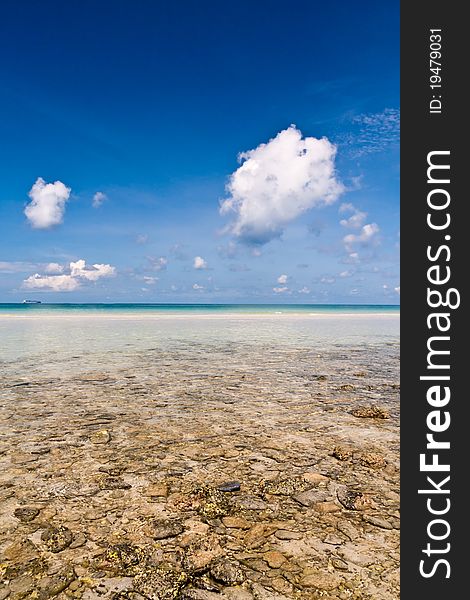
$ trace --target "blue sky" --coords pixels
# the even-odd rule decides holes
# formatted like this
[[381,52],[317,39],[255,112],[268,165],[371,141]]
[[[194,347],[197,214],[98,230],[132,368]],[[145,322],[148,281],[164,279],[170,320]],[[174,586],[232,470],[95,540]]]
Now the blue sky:
[[22,0],[2,3],[0,38],[2,93],[0,97],[0,159],[2,179],[0,190],[0,302],[13,302],[32,297],[49,302],[170,302],[399,303],[399,2],[256,1],[90,1],[70,2]]

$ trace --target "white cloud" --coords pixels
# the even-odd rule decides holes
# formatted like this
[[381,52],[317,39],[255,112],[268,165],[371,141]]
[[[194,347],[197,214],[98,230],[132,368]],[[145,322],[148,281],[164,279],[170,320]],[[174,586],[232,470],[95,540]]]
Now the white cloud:
[[50,274],[59,274],[63,273],[64,267],[58,263],[50,262],[52,263],[47,264],[44,269],[45,273]]
[[32,227],[38,229],[46,229],[55,225],[62,223],[65,210],[65,205],[70,196],[71,188],[66,187],[62,182],[46,183],[43,179],[39,177],[34,184],[28,194],[32,201],[26,207],[24,212]]
[[287,282],[288,276],[286,274],[282,274],[277,278],[277,282],[280,284],[286,284]]
[[[81,287],[83,280],[94,282],[103,277],[109,277],[114,276],[116,272],[115,267],[108,264],[95,264],[90,267],[86,265],[85,260],[81,259],[70,263],[69,268],[70,272],[68,274],[44,275],[37,273],[29,277],[23,281],[23,287],[27,289],[32,289],[48,291],[64,291],[68,292],[73,291]],[[52,265],[62,267],[56,263],[50,263],[46,268]]]
[[289,291],[289,288],[285,286],[281,287],[273,287],[273,291],[277,294],[285,293]]
[[346,270],[339,273],[339,277],[344,278],[349,277],[353,275],[353,271],[347,270]]
[[193,265],[194,269],[200,270],[207,269],[207,263],[202,257],[198,256],[197,255],[194,259]]
[[166,270],[168,262],[168,260],[164,257],[160,257],[156,258],[152,257],[147,257],[147,258],[151,264],[153,269],[157,271],[159,271]]
[[376,244],[378,240],[377,236],[380,231],[379,226],[375,223],[371,223],[369,224],[363,225],[359,233],[357,234],[349,234],[344,237],[343,240],[346,250],[351,253],[354,245],[358,243],[364,245]]
[[49,276],[36,273],[27,278],[23,283],[23,287],[27,289],[32,289],[50,291],[64,291],[68,292],[73,291],[80,287],[80,281],[70,275],[55,275]]
[[320,278],[320,283],[327,284],[331,284],[335,283],[336,280],[335,277],[331,276],[324,276]]
[[298,293],[303,294],[308,294],[310,293],[310,289],[308,287],[304,286],[304,287],[298,290]]
[[102,192],[99,191],[94,194],[92,204],[93,208],[99,208],[107,198],[107,195]]
[[194,283],[192,287],[195,290],[199,290],[199,291],[204,289],[204,286],[202,286],[196,283]]
[[227,230],[244,242],[256,244],[263,244],[281,235],[286,225],[303,213],[312,208],[333,203],[345,189],[336,178],[334,164],[336,148],[327,138],[318,139],[311,137],[302,138],[302,133],[294,126],[290,126],[268,142],[239,155],[241,165],[231,176],[226,188],[230,196],[222,202],[220,210],[221,214],[235,214],[234,219]]
[[400,286],[398,286],[394,288],[394,290],[399,296],[400,294]]
[[158,279],[158,277],[146,276],[144,276],[143,279],[147,285],[154,285],[157,283]]
[[91,268],[86,266],[85,260],[81,259],[70,263],[70,273],[73,278],[83,278],[93,282],[103,277],[115,276],[115,267],[108,264],[93,264]]
[[339,211],[342,214],[353,213],[346,219],[342,219],[340,222],[341,225],[348,228],[358,229],[363,226],[367,217],[367,213],[363,212],[359,210],[350,203],[345,203],[340,206]]

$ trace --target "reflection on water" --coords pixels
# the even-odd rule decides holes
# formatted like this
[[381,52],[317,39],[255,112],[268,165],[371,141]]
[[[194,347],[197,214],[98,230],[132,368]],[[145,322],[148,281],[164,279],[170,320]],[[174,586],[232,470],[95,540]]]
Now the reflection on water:
[[114,364],[131,366],[141,353],[189,349],[209,352],[206,360],[210,360],[210,348],[215,345],[236,346],[239,351],[242,346],[265,345],[274,348],[282,346],[303,347],[320,350],[338,345],[343,346],[398,344],[399,320],[397,315],[369,316],[290,317],[286,316],[246,318],[239,316],[220,318],[172,318],[158,319],[133,317],[123,318],[53,318],[43,315],[33,319],[18,319],[0,318],[0,363],[5,374],[55,373],[65,370],[75,372],[90,369],[110,368]]

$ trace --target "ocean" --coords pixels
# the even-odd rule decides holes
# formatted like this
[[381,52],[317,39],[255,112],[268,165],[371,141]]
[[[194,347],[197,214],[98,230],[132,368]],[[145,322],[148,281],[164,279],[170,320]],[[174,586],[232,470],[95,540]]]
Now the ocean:
[[298,314],[308,314],[312,313],[331,314],[348,313],[352,314],[365,313],[399,313],[399,305],[371,305],[349,304],[194,304],[156,303],[152,304],[136,303],[86,303],[81,304],[69,303],[48,303],[34,304],[12,303],[0,303],[0,313],[11,313],[28,314],[38,312],[42,313],[46,312],[51,313],[63,312],[70,313],[91,313],[95,312],[104,313],[114,312],[135,313],[143,312],[147,313],[176,314],[277,314],[281,313]]

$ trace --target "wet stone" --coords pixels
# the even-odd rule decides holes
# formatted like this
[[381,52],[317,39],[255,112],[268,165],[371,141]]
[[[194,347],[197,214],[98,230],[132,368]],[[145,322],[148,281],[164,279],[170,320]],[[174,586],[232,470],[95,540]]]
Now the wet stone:
[[106,444],[110,442],[111,440],[111,435],[109,431],[105,429],[96,432],[91,435],[90,439],[91,443],[96,444]]
[[351,411],[352,415],[358,418],[364,418],[387,419],[390,417],[389,411],[383,408],[374,405],[369,406],[365,406],[359,407]]
[[31,507],[21,507],[14,510],[14,516],[19,520],[24,523],[34,520],[39,513],[39,509]]
[[175,537],[183,532],[184,528],[180,520],[155,520],[151,523],[152,537],[157,540],[167,539],[168,538]]
[[51,527],[43,531],[41,535],[41,539],[45,544],[49,552],[58,553],[66,549],[72,543],[73,537],[72,532],[67,528],[63,526]]
[[241,486],[240,482],[236,481],[230,481],[217,486],[217,489],[222,492],[235,492],[240,491]]
[[108,477],[103,479],[100,483],[100,489],[112,490],[125,489],[130,489],[132,486],[119,477]]
[[243,571],[238,563],[233,561],[224,560],[219,562],[212,567],[210,571],[211,576],[217,581],[225,585],[237,585],[243,583],[244,579]]

